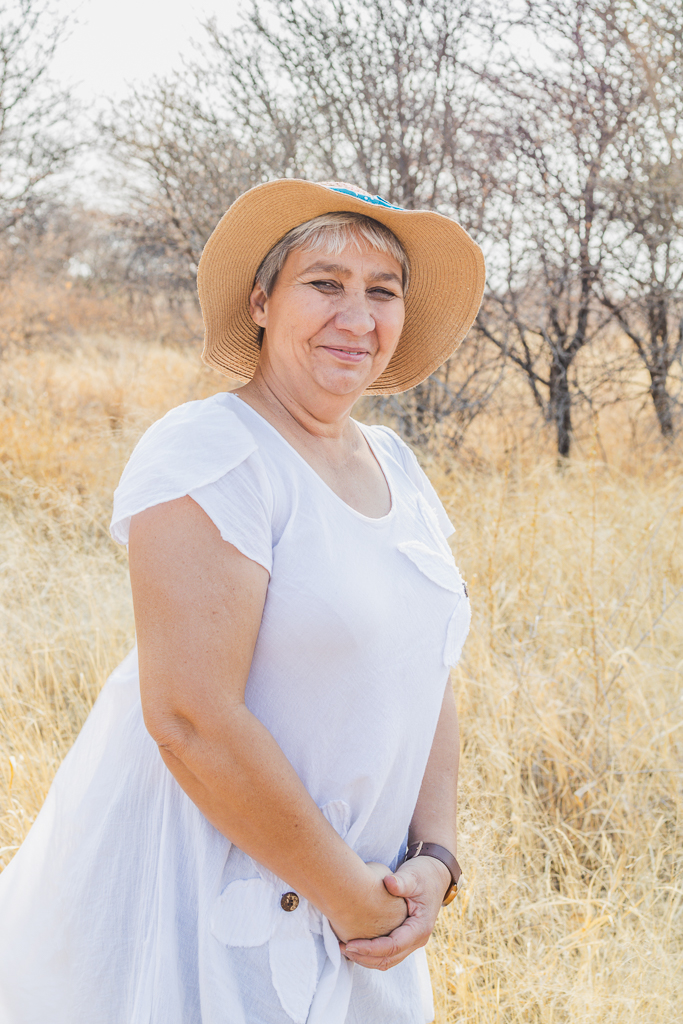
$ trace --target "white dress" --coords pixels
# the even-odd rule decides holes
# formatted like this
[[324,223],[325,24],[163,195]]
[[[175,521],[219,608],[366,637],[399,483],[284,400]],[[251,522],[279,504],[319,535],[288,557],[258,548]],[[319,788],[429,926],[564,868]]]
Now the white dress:
[[[115,495],[112,534],[125,544],[131,516],[147,507],[188,494],[208,513],[224,538],[271,573],[263,617],[246,691],[247,706],[273,734],[322,812],[362,859],[396,866],[402,856],[451,666],[457,662],[469,625],[469,601],[445,539],[454,529],[412,453],[388,427],[361,426],[391,490],[391,511],[379,520],[367,517],[344,503],[270,424],[235,395],[227,393],[175,408],[148,430],[133,453]],[[81,733],[60,768],[43,807],[24,844],[0,878],[0,1023],[10,1024],[419,1024],[434,1018],[423,950],[387,972],[368,970],[343,959],[328,921],[302,897],[294,912],[281,909],[281,896],[291,888],[237,849],[203,817],[166,768],[141,716],[136,653],[134,649],[107,681]]]

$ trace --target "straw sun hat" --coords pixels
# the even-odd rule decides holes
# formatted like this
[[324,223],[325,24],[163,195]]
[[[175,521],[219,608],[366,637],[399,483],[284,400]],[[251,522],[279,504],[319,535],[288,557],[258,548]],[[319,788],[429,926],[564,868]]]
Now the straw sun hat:
[[233,203],[208,239],[198,269],[198,288],[205,329],[203,361],[234,379],[248,380],[253,376],[259,357],[258,328],[249,314],[249,300],[257,269],[270,249],[291,229],[322,214],[335,211],[350,211],[371,217],[388,227],[402,243],[411,265],[410,285],[406,302],[404,327],[395,353],[383,373],[366,391],[375,395],[403,392],[424,380],[452,354],[465,337],[479,309],[485,280],[484,260],[480,248],[456,222],[435,212],[406,210],[344,184],[324,185],[296,179],[280,179],[251,188]]

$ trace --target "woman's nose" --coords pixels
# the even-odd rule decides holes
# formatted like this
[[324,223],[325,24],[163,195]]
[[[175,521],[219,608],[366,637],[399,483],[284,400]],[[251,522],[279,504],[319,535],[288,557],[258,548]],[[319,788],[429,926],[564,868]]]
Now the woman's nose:
[[367,299],[364,294],[346,292],[341,307],[337,312],[335,319],[335,324],[339,329],[348,331],[356,336],[363,336],[373,331],[375,327],[375,321],[368,307]]

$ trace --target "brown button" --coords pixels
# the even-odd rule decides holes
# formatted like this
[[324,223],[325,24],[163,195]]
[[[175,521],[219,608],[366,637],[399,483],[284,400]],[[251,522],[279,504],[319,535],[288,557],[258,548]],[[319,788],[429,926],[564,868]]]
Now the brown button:
[[299,896],[294,892],[288,892],[281,896],[281,905],[282,909],[288,912],[294,911],[299,906]]

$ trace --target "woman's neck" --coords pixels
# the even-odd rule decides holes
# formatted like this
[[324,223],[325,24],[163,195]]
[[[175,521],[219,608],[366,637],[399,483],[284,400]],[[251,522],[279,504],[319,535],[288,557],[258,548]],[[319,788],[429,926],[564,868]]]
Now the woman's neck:
[[350,421],[350,413],[358,396],[338,396],[325,394],[317,396],[302,393],[258,367],[252,380],[237,391],[239,397],[250,405],[286,436],[294,435],[309,443],[315,439],[322,441],[346,441],[355,436]]

